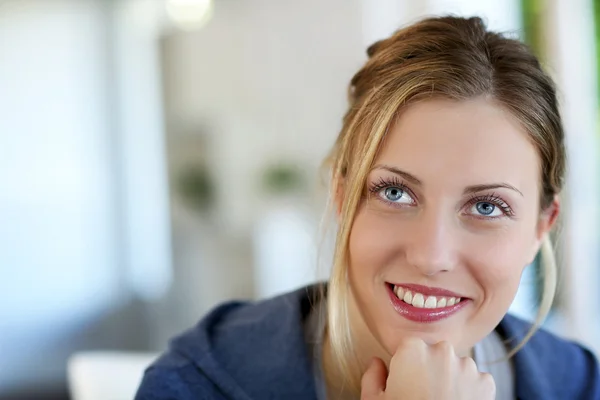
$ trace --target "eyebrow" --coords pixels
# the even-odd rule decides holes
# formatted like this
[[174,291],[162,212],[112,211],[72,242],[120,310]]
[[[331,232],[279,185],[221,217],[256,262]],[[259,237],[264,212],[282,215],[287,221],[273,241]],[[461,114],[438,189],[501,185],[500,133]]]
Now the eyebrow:
[[514,191],[518,193],[523,197],[524,197],[523,193],[519,190],[513,186],[507,183],[492,183],[494,184],[489,184],[475,185],[467,187],[464,191],[465,194],[471,194],[487,190],[501,188],[505,188]]
[[407,172],[401,170],[395,167],[381,164],[379,164],[374,167],[374,169],[381,169],[386,170],[397,175],[401,176],[411,183],[418,185],[422,185],[422,182],[417,178],[411,174]]
[[[471,185],[464,189],[464,194],[472,194],[484,191],[493,189],[502,188],[508,189],[514,191],[518,193],[523,197],[524,197],[523,193],[515,187],[507,183],[502,182],[502,183],[481,184],[477,185]],[[392,166],[381,164],[377,164],[379,165],[375,165],[374,169],[380,169],[385,170],[400,176],[412,183],[421,186],[422,184],[421,180],[420,180],[413,175],[409,173]]]

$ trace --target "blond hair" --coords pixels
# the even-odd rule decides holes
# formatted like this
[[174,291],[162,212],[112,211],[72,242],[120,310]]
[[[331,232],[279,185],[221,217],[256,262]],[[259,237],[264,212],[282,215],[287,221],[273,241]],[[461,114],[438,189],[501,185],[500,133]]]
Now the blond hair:
[[[393,120],[404,107],[418,101],[431,98],[445,98],[459,101],[484,96],[492,99],[514,115],[526,130],[539,153],[541,168],[540,209],[546,209],[562,188],[565,169],[565,155],[563,131],[559,114],[554,84],[527,46],[517,40],[487,30],[481,18],[438,17],[426,19],[396,32],[390,37],[375,43],[366,50],[369,58],[363,67],[352,78],[349,88],[349,108],[344,118],[342,129],[326,162],[332,174],[334,196],[342,199],[332,270],[328,290],[328,331],[333,359],[351,388],[358,389],[360,378],[357,359],[354,352],[348,314],[349,285],[347,281],[348,245],[352,225],[362,199],[366,179]],[[550,243],[547,238],[542,245],[542,257],[544,269],[544,288],[537,321],[521,343],[511,351],[511,355],[518,351],[531,336],[549,311],[553,301],[556,285],[556,265]]]

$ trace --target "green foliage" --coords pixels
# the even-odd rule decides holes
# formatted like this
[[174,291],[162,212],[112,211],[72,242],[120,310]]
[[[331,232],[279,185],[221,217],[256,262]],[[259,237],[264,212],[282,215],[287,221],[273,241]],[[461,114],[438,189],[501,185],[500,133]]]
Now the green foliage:
[[194,167],[189,167],[180,174],[176,183],[177,189],[178,192],[186,203],[193,208],[199,211],[203,211],[210,207],[214,199],[214,184],[207,167],[201,166],[192,166]]
[[293,164],[283,163],[278,163],[270,166],[265,169],[262,180],[263,189],[270,194],[286,194],[299,192],[305,189],[305,182],[304,175],[299,167]]
[[[594,21],[595,37],[596,64],[597,74],[597,84],[600,85],[600,0],[593,0]],[[600,97],[600,86],[597,87],[597,92]]]
[[542,18],[543,7],[545,2],[544,0],[521,0],[521,4],[523,23],[523,35],[522,40],[528,45],[539,59],[543,61],[545,58],[544,46],[543,39],[544,41]]

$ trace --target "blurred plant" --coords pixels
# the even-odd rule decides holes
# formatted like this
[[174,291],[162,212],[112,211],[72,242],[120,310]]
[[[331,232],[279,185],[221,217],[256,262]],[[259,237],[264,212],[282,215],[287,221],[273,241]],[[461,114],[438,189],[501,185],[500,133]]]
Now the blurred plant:
[[543,62],[546,56],[544,46],[545,34],[544,36],[543,15],[544,7],[546,6],[544,0],[521,0],[521,6],[523,25],[523,41],[528,44],[536,56]]
[[213,204],[215,187],[208,168],[205,166],[197,165],[191,166],[184,170],[178,177],[176,187],[184,202],[197,211],[205,211]]
[[596,58],[597,78],[597,93],[600,100],[600,0],[593,0],[594,17],[595,39]]
[[301,170],[297,165],[288,163],[277,163],[267,167],[264,171],[262,179],[262,186],[265,192],[272,195],[281,195],[299,193],[304,191],[306,187],[305,177]]

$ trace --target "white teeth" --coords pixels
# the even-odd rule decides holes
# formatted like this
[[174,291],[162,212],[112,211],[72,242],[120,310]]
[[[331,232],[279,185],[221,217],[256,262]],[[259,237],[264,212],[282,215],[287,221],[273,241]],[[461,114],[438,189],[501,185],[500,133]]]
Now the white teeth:
[[413,298],[412,301],[412,305],[417,308],[423,308],[424,306],[424,297],[422,294],[418,293],[416,293]]
[[437,301],[436,297],[432,296],[429,296],[425,302],[424,305],[425,308],[436,308],[437,302]]
[[442,297],[430,296],[426,297],[420,293],[414,293],[409,290],[398,286],[394,286],[393,291],[397,297],[405,302],[405,303],[410,304],[417,308],[441,308],[453,306],[461,301],[461,298],[447,297]]
[[401,286],[396,286],[395,291],[396,296],[400,299],[403,299],[405,292],[404,288],[400,287]]

